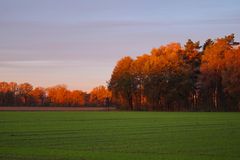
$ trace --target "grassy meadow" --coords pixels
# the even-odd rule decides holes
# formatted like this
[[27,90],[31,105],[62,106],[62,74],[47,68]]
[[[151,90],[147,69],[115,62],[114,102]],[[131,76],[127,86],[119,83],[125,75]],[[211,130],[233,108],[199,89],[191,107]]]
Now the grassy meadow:
[[52,112],[0,112],[0,159],[5,160],[88,160],[157,160],[161,159],[172,160],[236,160],[240,159],[240,113],[213,113],[165,112],[61,112],[56,111]]

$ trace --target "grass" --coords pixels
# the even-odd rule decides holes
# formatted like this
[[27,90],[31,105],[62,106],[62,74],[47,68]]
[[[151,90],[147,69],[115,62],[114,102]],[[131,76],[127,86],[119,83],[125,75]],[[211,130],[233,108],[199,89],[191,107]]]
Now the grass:
[[83,160],[157,160],[161,159],[178,160],[230,160],[240,159],[240,113],[191,113],[143,112],[0,112],[0,159],[7,160]]

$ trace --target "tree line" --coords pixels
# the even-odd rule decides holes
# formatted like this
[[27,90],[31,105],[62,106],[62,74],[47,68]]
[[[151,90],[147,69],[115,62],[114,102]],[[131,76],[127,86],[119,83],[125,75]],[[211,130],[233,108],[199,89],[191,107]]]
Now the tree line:
[[14,82],[0,82],[0,106],[102,106],[106,105],[106,99],[110,100],[112,105],[117,106],[121,109],[128,110],[146,110],[169,111],[240,111],[240,44],[234,40],[234,34],[213,40],[208,38],[201,47],[199,41],[193,42],[190,38],[183,47],[178,43],[173,43],[153,49],[148,53],[139,56],[134,59],[128,56],[119,60],[113,70],[112,75],[108,83],[108,87],[102,86],[95,87],[89,94],[80,90],[68,90],[66,85],[58,85],[46,88],[40,87],[34,87],[28,83],[18,84]]
[[84,92],[80,90],[74,90],[72,91],[67,89],[66,85],[58,85],[51,87],[46,88],[40,87],[36,87],[34,88],[31,84],[27,83],[18,84],[14,82],[0,82],[0,106],[64,106],[68,107],[83,106],[105,106],[104,102],[106,97],[111,97],[110,91],[104,86],[100,86],[96,87],[89,93]]
[[134,59],[128,56],[123,58],[117,62],[108,85],[109,90],[112,92],[112,102],[123,109],[132,110],[148,110],[171,111],[240,111],[240,50],[239,43],[234,41],[234,34],[231,34],[224,37],[215,39],[216,40],[208,39],[201,47],[199,41],[193,42],[190,38],[183,47],[178,43],[171,43],[167,45],[152,49],[150,53],[144,54],[139,56]]

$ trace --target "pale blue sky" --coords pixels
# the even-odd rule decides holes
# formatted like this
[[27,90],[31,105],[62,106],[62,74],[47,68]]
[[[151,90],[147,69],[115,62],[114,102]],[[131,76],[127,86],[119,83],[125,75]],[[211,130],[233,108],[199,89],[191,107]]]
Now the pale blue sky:
[[127,0],[18,0],[0,0],[0,81],[30,82],[35,86],[41,85],[45,87],[57,84],[66,84],[71,89],[81,89],[87,91],[98,85],[105,85],[107,80],[109,80],[115,64],[122,57],[128,55],[134,57],[143,53],[149,52],[152,48],[172,42],[179,42],[183,45],[187,39],[200,40],[202,44],[209,37],[215,38],[228,34],[235,33],[237,41],[240,39],[240,0]]

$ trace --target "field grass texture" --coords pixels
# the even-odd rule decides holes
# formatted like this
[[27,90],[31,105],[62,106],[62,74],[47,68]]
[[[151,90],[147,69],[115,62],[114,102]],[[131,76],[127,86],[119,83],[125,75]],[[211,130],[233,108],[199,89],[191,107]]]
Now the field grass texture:
[[176,160],[231,160],[235,160],[240,159],[240,113],[201,113],[179,112],[81,112],[61,112],[0,112],[0,159],[7,160],[91,160],[157,160],[161,159]]

